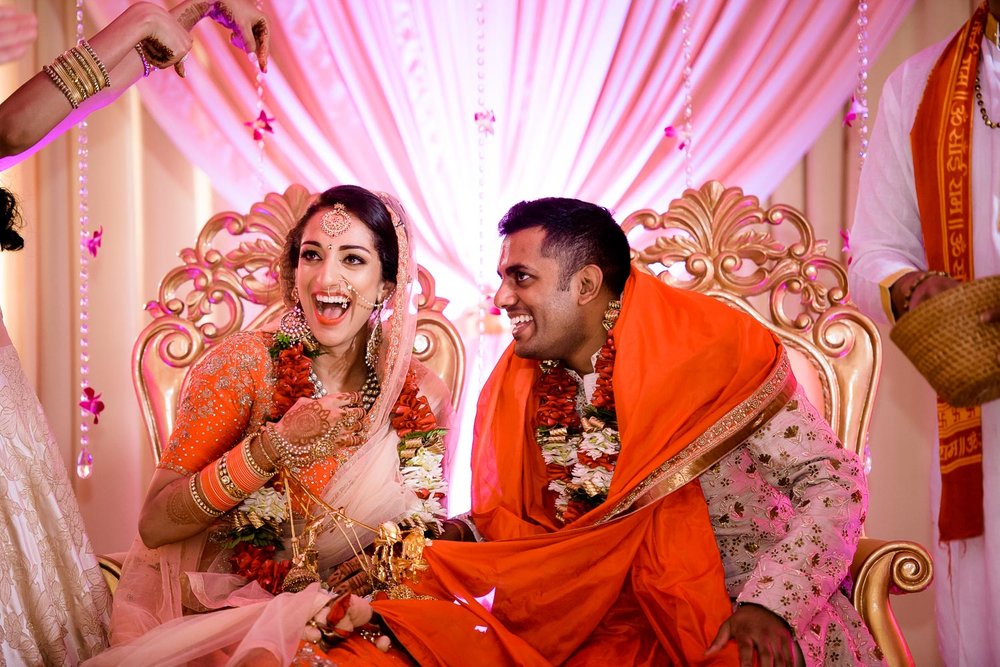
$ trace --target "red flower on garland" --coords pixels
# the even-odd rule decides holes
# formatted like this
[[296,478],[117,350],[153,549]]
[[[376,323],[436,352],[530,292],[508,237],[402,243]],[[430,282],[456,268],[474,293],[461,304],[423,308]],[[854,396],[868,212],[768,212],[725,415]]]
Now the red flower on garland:
[[414,372],[411,368],[406,377],[399,398],[394,407],[391,419],[391,425],[395,429],[401,440],[414,433],[426,432],[437,428],[437,422],[426,397],[419,395],[419,386]]
[[266,590],[276,595],[282,592],[282,585],[287,574],[291,567],[291,560],[274,561],[273,557],[276,550],[275,546],[258,547],[244,541],[236,546],[230,559],[234,574],[240,575],[256,581]]
[[292,406],[300,397],[311,397],[316,390],[309,376],[311,365],[309,358],[305,356],[301,343],[296,343],[290,347],[279,351],[274,365],[275,379],[274,403],[271,414],[271,421],[278,421]]
[[[574,477],[574,467],[578,464],[594,470],[601,468],[613,472],[618,457],[617,453],[592,457],[580,447],[582,434],[609,428],[617,430],[612,378],[616,353],[614,340],[609,334],[595,361],[595,370],[598,376],[591,403],[584,408],[584,420],[578,412],[576,399],[579,386],[562,365],[558,365],[542,374],[533,388],[539,399],[535,420],[536,439],[543,450],[548,481],[557,483],[556,488],[546,487],[558,494],[557,515],[565,524],[571,523],[606,500],[606,489],[593,496],[593,489],[588,492],[587,483],[581,484]],[[565,455],[552,453],[573,444],[575,439],[575,460],[568,465],[559,464]]]

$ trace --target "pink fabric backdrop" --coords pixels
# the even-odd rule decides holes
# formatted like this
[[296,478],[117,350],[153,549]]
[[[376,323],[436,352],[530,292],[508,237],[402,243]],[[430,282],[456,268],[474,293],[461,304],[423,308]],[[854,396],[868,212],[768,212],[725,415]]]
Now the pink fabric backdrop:
[[[481,259],[490,277],[496,256],[495,223],[506,208],[522,199],[551,195],[579,196],[624,213],[646,206],[662,208],[683,189],[683,152],[662,133],[665,126],[680,122],[683,101],[680,9],[667,0],[580,2],[485,0],[485,100],[496,115],[496,134],[486,138],[484,231],[479,228],[477,101],[476,3],[471,0],[265,0],[264,7],[272,17],[273,59],[266,79],[265,109],[276,118],[274,136],[268,135],[264,174],[266,188],[280,191],[294,181],[318,190],[344,181],[396,192],[414,217],[420,234],[420,258],[449,289],[449,297],[463,305],[474,302]],[[856,7],[852,1],[750,0],[739,2],[692,0],[694,79],[694,183],[714,177],[765,196],[778,184],[849,97],[856,79]],[[164,71],[141,83],[143,103],[185,154],[204,171],[232,206],[243,211],[259,197],[257,148],[242,123],[256,115],[254,71],[213,25],[197,28],[197,62],[189,62],[186,81]],[[873,56],[897,27],[913,0],[871,0],[870,42]],[[102,23],[125,7],[129,0],[87,0]]]
[[[272,59],[265,80],[265,110],[276,119],[263,164],[264,188],[278,192],[294,181],[317,191],[342,182],[395,192],[414,217],[419,238],[418,259],[436,277],[453,319],[465,319],[470,360],[465,405],[470,406],[507,337],[475,335],[479,284],[492,285],[497,254],[496,221],[510,205],[523,199],[555,195],[574,196],[599,203],[624,214],[645,206],[662,210],[684,189],[684,154],[662,130],[683,121],[681,9],[668,0],[613,1],[483,0],[485,21],[479,25],[475,0],[263,0],[272,19]],[[694,89],[694,185],[713,177],[765,197],[776,187],[850,97],[857,75],[856,2],[788,0],[690,0]],[[257,148],[243,122],[256,117],[255,65],[231,48],[215,25],[196,28],[196,49],[185,80],[163,71],[140,83],[142,102],[183,153],[204,171],[231,207],[242,212],[261,197]],[[872,60],[898,26],[914,0],[870,0],[869,42]],[[484,33],[482,96],[496,117],[495,134],[484,138],[483,202],[479,199],[477,33]],[[102,25],[123,9],[130,0],[86,0]],[[465,409],[462,430],[466,447],[472,410]],[[453,495],[452,510],[468,504],[464,491]]]

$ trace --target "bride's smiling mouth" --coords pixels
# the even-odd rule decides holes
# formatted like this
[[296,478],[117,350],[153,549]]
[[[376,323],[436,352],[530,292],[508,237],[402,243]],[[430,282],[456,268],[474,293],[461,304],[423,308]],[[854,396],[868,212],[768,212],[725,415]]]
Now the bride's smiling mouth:
[[337,324],[345,318],[350,309],[351,303],[350,297],[342,294],[334,294],[322,293],[320,294],[315,294],[313,298],[317,320],[321,325],[328,326]]

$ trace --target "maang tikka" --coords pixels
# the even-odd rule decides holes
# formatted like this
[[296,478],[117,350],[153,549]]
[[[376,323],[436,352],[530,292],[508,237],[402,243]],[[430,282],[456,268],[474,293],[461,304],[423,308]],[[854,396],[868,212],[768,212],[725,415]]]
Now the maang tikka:
[[320,221],[321,230],[329,237],[334,238],[341,235],[346,232],[351,223],[345,206],[341,203],[335,203],[332,208],[324,213]]

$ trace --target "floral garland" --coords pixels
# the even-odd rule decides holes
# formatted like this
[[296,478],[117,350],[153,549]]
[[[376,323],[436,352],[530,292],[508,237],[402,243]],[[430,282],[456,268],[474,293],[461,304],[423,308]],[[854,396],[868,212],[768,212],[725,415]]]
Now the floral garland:
[[[440,534],[446,513],[443,503],[447,486],[443,474],[444,437],[446,430],[440,427],[426,397],[420,395],[415,372],[411,369],[407,375],[391,416],[391,424],[399,436],[400,471],[405,485],[414,492],[419,502],[400,523],[408,527],[420,526],[434,535]],[[285,490],[277,476],[245,499],[232,514],[232,527],[224,546],[234,549],[230,560],[234,573],[255,581],[273,594],[281,593],[285,577],[292,565],[289,559],[276,560],[273,555],[283,547],[280,525],[287,519]],[[304,350],[301,343],[294,342],[285,334],[278,332],[269,351],[274,363],[275,386],[270,421],[278,421],[300,397],[311,397],[316,389],[309,377],[312,353]]]
[[535,420],[536,439],[547,467],[548,489],[555,493],[556,518],[568,524],[606,501],[620,450],[620,444],[612,383],[612,377],[616,351],[611,333],[599,352],[595,367],[598,377],[591,403],[583,407],[582,419],[577,409],[578,384],[560,363],[544,362],[542,375],[536,383],[534,390],[539,402]]

